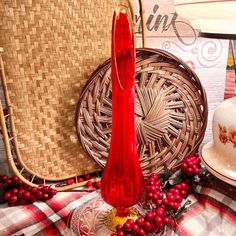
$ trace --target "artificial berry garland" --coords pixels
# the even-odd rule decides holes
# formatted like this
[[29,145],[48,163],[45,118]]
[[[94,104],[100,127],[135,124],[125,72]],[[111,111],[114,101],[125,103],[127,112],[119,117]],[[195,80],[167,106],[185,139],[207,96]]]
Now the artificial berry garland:
[[[200,158],[196,155],[192,156],[184,159],[181,165],[181,170],[166,182],[162,184],[158,177],[156,173],[151,174],[149,178],[145,182],[145,192],[143,201],[141,203],[142,207],[145,209],[146,213],[144,216],[139,216],[134,222],[132,219],[128,219],[123,225],[116,225],[116,232],[111,234],[111,236],[143,236],[153,234],[163,233],[166,226],[170,227],[174,229],[176,226],[176,220],[177,216],[185,210],[186,206],[190,202],[186,200],[185,204],[181,204],[191,190],[192,183],[195,176],[200,173]],[[173,184],[174,178],[179,180],[177,184]],[[169,187],[167,191],[165,190],[168,185]]]
[[[43,185],[43,180],[39,179],[35,179],[35,183],[38,184],[38,187],[34,186],[32,187],[25,184],[16,176],[9,177],[5,175],[0,176],[0,203],[8,202],[8,206],[24,205],[25,204],[32,203],[39,200],[42,201],[46,201],[52,198],[57,192],[57,190],[51,186]],[[101,181],[99,180],[95,181],[91,181],[92,176],[88,174],[87,175],[81,176],[76,177],[78,182],[86,182],[86,186],[90,188],[92,187],[98,190],[101,186]],[[74,184],[74,179],[72,178],[66,180],[64,184],[69,185]]]

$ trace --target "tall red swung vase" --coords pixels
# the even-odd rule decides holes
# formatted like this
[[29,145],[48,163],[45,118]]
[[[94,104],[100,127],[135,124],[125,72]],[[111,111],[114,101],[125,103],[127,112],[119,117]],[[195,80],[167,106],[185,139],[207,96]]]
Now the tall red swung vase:
[[135,54],[133,28],[129,9],[125,6],[121,5],[114,11],[112,30],[112,128],[110,149],[107,161],[102,178],[101,195],[105,202],[117,209],[117,216],[126,216],[129,212],[128,208],[134,205],[140,201],[143,193],[144,180],[137,152],[135,132],[134,115],[134,87],[135,65]]

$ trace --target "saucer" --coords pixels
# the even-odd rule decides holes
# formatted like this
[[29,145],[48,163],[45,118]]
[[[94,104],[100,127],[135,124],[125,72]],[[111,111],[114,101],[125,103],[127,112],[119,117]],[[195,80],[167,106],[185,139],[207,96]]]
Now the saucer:
[[236,156],[235,154],[235,159],[234,161],[231,159],[219,154],[219,153],[215,151],[213,144],[213,142],[210,142],[203,146],[201,154],[201,159],[204,165],[209,172],[221,180],[234,186],[236,186]]

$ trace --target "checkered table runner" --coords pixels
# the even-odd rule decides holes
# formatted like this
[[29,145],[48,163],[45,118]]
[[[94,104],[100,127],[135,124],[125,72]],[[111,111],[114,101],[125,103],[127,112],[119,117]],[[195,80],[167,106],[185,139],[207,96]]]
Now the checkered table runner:
[[[208,185],[202,186],[197,186],[197,194],[188,196],[192,202],[187,212],[183,213],[181,217],[177,222],[178,223],[176,232],[166,232],[165,235],[198,236],[236,236],[236,189],[226,184],[222,183],[221,185],[217,184],[214,178]],[[40,236],[55,236],[60,235],[67,236],[68,234],[67,226],[69,214],[77,207],[87,202],[86,199],[89,194],[85,192],[74,192],[60,192],[52,199],[46,202],[35,202],[34,204],[14,207],[9,207],[5,204],[0,206],[0,235],[3,236],[13,235],[18,236],[22,235],[29,236],[37,235]]]

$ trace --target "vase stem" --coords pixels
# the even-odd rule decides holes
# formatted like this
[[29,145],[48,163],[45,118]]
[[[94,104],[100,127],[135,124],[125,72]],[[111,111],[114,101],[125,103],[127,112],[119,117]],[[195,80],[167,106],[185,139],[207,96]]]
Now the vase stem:
[[105,168],[103,172],[101,190],[101,194],[105,202],[118,209],[116,214],[120,216],[129,214],[128,208],[138,203],[142,199],[144,181],[137,150],[134,119],[134,90],[135,68],[135,55],[133,30],[129,8],[122,5],[115,10],[113,18],[112,37],[112,90],[112,129],[110,147],[109,153]]

